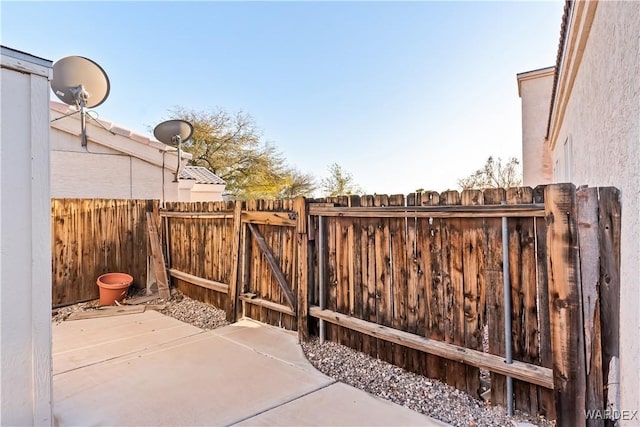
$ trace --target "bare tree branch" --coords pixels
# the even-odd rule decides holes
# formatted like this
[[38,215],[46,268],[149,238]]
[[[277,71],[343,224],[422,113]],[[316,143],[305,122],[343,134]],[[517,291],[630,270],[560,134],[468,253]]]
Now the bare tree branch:
[[522,185],[522,177],[519,166],[520,163],[518,159],[514,157],[509,159],[504,165],[499,157],[496,161],[491,155],[483,167],[467,177],[459,179],[458,184],[462,190],[472,189],[501,188],[517,187]]

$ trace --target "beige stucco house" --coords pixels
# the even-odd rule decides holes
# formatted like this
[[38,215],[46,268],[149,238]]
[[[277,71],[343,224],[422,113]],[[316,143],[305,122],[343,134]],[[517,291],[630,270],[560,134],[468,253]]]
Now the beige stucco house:
[[[640,410],[640,309],[640,171],[640,2],[598,1],[567,1],[562,22],[558,57],[554,67],[518,74],[517,78],[522,107],[524,184],[530,186],[554,182],[571,182],[577,185],[614,186],[621,190],[622,206],[621,234],[620,331],[620,411]],[[637,425],[640,419],[621,421],[629,425]]]
[[[52,198],[104,198],[127,199],[155,199],[163,201],[221,201],[225,185],[224,181],[205,168],[188,166],[182,167],[176,183],[175,176],[178,164],[177,152],[174,148],[146,136],[135,133],[103,120],[87,120],[88,144],[83,148],[80,139],[80,114],[70,114],[76,111],[66,104],[50,101],[51,193]],[[189,153],[183,152],[183,163],[192,158]]]

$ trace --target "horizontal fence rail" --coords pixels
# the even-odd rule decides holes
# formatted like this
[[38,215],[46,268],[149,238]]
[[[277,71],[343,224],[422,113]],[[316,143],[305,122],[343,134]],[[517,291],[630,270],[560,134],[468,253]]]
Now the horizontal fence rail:
[[370,208],[362,207],[344,207],[328,206],[324,203],[317,205],[311,203],[309,209],[309,215],[333,217],[378,218],[394,218],[405,217],[428,218],[490,218],[513,217],[544,217],[544,204],[508,205],[485,206],[481,205],[471,206],[434,206],[398,207],[394,206]]
[[310,309],[310,315],[319,319],[360,332],[367,335],[410,348],[480,368],[484,368],[493,372],[511,376],[550,389],[554,387],[552,369],[542,367],[517,361],[511,364],[506,364],[504,358],[431,339],[358,319],[339,313],[321,309],[313,305]]
[[218,292],[225,293],[225,294],[229,293],[229,286],[230,285],[211,280],[204,279],[200,277],[196,276],[174,269],[169,269],[169,275],[172,277],[194,285],[195,285]]

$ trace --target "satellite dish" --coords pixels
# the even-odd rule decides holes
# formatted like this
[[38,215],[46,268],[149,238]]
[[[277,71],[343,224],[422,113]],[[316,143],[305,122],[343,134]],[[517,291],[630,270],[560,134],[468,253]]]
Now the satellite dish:
[[175,175],[174,182],[178,182],[178,178],[181,168],[181,160],[182,156],[181,143],[189,140],[192,136],[194,130],[192,124],[183,120],[168,120],[157,125],[154,129],[154,135],[159,141],[169,145],[177,146],[178,150],[178,166]]
[[96,63],[89,59],[78,56],[71,56],[60,59],[53,64],[53,77],[51,83],[51,87],[58,98],[68,105],[75,105],[78,107],[94,108],[102,104],[109,95],[110,85],[108,77],[104,70]]
[[154,135],[159,141],[169,145],[173,145],[177,146],[180,142],[185,142],[190,139],[193,133],[193,127],[191,123],[183,120],[168,120],[157,125],[154,129]]
[[92,108],[100,105],[107,99],[110,89],[110,85],[108,77],[104,70],[92,60],[78,56],[70,56],[61,59],[54,63],[51,84],[52,90],[59,99],[66,104],[75,106],[79,110],[81,117],[81,126],[82,146],[86,147],[87,143],[86,128],[86,115],[85,108]]

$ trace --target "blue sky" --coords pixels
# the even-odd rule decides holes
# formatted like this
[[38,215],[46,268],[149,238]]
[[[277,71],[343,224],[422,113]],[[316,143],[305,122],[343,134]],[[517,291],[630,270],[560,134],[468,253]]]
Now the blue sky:
[[197,109],[222,108],[230,112],[241,110],[253,116],[265,139],[279,148],[292,166],[321,178],[334,161],[352,173],[356,181],[369,193],[406,194],[420,187],[440,191],[456,187],[457,180],[482,166],[488,156],[521,157],[521,122],[516,73],[553,65],[557,49],[563,2],[338,2],[15,2],[1,1],[1,44],[55,61],[69,55],[85,56],[99,63],[109,75],[112,90],[106,102],[95,109],[100,117],[132,130],[150,135],[154,125],[170,117],[168,111],[175,106]]

